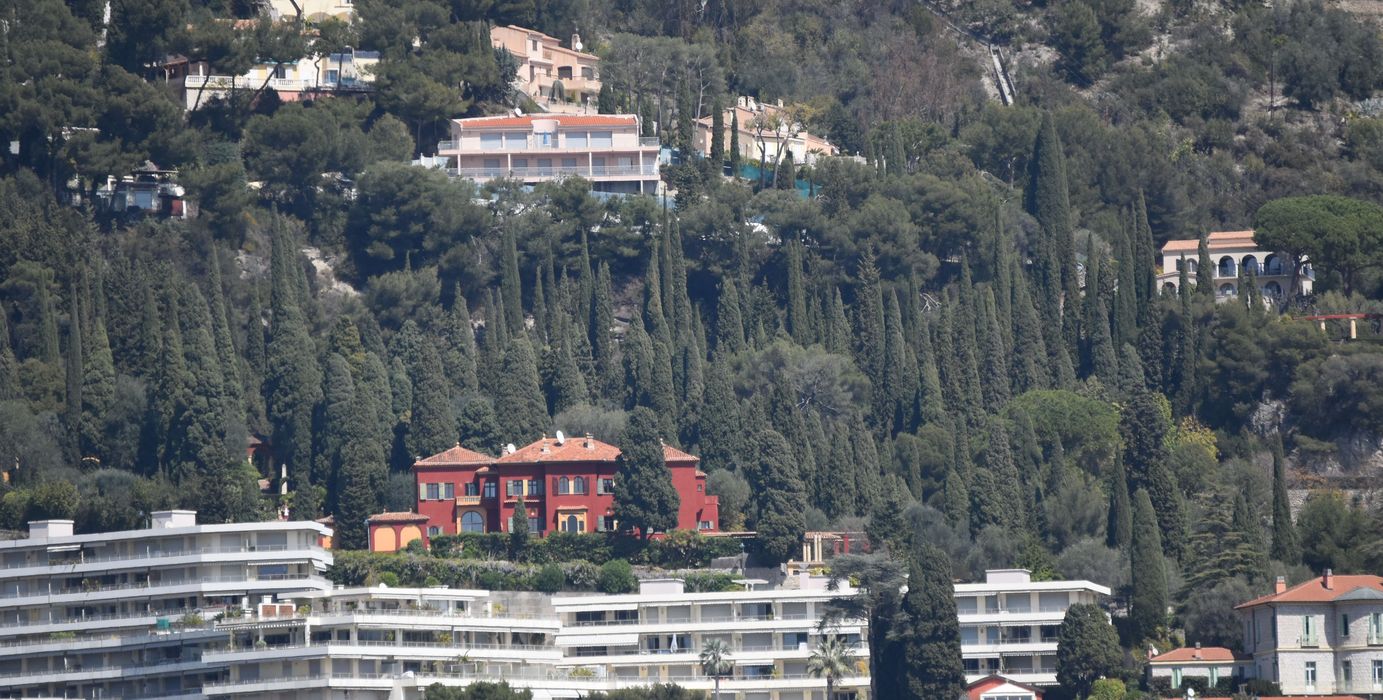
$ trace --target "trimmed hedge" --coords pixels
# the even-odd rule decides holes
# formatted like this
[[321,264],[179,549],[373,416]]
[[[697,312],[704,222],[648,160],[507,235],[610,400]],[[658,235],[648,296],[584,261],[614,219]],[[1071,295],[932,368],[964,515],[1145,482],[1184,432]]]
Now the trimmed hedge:
[[459,557],[464,559],[513,560],[537,564],[585,561],[600,565],[615,559],[623,559],[633,564],[669,568],[695,568],[708,566],[714,558],[739,555],[741,551],[739,541],[728,538],[706,537],[689,530],[675,530],[660,538],[647,541],[616,533],[551,533],[544,537],[531,539],[521,553],[511,551],[511,540],[506,533],[462,533],[455,535],[439,535],[431,538],[431,553],[438,557]]

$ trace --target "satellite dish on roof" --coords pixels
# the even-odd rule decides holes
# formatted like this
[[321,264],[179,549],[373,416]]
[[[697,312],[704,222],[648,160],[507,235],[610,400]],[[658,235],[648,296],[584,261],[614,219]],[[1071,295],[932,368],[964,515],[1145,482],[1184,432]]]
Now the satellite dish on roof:
[[523,116],[523,112],[521,108],[515,108],[514,111],[514,115],[517,117],[521,117]]
[[557,430],[555,433],[555,438],[558,445],[563,445],[565,441],[565,436],[561,430]]
[[508,443],[505,449],[507,454],[512,454],[516,452],[516,446],[512,443]]

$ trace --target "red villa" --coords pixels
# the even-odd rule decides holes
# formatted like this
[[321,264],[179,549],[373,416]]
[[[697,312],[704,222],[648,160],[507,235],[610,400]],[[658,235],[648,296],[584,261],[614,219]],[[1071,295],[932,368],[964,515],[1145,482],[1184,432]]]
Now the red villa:
[[[532,532],[597,532],[615,529],[613,514],[613,486],[618,470],[619,448],[591,437],[559,438],[545,437],[521,448],[511,450],[497,459],[457,446],[413,464],[418,491],[417,512],[428,517],[428,536],[461,532],[507,532],[520,495],[525,499]],[[718,498],[705,494],[706,476],[698,467],[699,458],[664,444],[664,457],[680,499],[677,528],[706,531],[718,530]]]

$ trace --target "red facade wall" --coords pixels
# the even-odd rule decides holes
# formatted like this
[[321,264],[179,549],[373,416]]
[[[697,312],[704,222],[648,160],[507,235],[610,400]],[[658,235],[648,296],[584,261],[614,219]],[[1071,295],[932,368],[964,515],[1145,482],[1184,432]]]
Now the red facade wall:
[[[541,534],[557,531],[575,515],[577,532],[593,532],[601,530],[601,519],[612,515],[613,493],[601,493],[602,479],[615,480],[618,469],[618,450],[609,445],[586,439],[590,460],[570,446],[546,438],[488,463],[447,464],[442,454],[416,463],[414,469],[418,497],[417,512],[428,517],[428,527],[450,535],[464,529],[461,521],[468,511],[481,514],[485,532],[505,532],[518,504],[517,490],[511,490],[510,482],[520,481],[530,517],[539,518]],[[668,461],[672,482],[680,497],[677,529],[714,530],[719,526],[718,499],[705,493],[706,476],[697,469],[697,458],[674,451],[670,452],[682,458]],[[429,498],[428,484],[439,484],[436,499]],[[453,498],[445,498],[445,484],[452,484]],[[576,492],[576,479],[584,481],[584,492]],[[474,496],[466,496],[466,484],[474,484]],[[560,493],[563,478],[569,486],[568,493]],[[540,493],[533,494],[531,485],[540,485]]]

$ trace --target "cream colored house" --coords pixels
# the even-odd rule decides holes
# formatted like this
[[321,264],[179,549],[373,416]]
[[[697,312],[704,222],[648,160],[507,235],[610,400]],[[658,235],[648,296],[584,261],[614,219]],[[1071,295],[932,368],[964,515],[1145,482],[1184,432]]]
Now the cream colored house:
[[353,0],[261,0],[264,11],[272,17],[290,19],[301,15],[304,21],[319,21],[329,18],[333,18],[348,21],[352,19],[354,14]]
[[[780,104],[759,103],[753,97],[739,97],[735,105],[725,110],[722,142],[728,154],[731,143],[730,131],[734,122],[734,117],[738,119],[740,157],[744,160],[775,162],[790,152],[795,163],[813,164],[819,156],[839,156],[839,148],[820,136],[810,134],[804,125],[795,121],[789,111]],[[710,155],[712,141],[712,117],[708,115],[695,121],[694,148],[704,156]]]
[[307,56],[290,63],[270,64],[257,64],[245,73],[237,76],[212,74],[210,65],[203,61],[189,62],[185,59],[171,61],[164,66],[169,82],[181,89],[185,109],[190,111],[202,107],[216,97],[224,97],[234,90],[258,90],[262,87],[276,92],[281,101],[290,102],[321,93],[367,91],[373,89],[374,69],[380,59],[377,51],[349,50],[327,56]]
[[[1210,260],[1216,266],[1212,274],[1217,299],[1222,300],[1236,297],[1240,294],[1239,283],[1240,272],[1253,272],[1264,300],[1284,300],[1290,289],[1293,275],[1291,258],[1287,255],[1261,249],[1254,240],[1252,230],[1211,232],[1207,238]],[[1157,276],[1159,288],[1165,292],[1176,292],[1179,285],[1179,273],[1183,264],[1187,267],[1189,283],[1196,284],[1199,239],[1169,240],[1162,248],[1161,270]],[[1313,287],[1314,273],[1308,260],[1296,271],[1299,294],[1310,294]]]
[[481,181],[502,178],[516,179],[529,184],[576,176],[590,180],[595,191],[619,193],[656,193],[659,185],[659,148],[658,139],[641,137],[638,115],[587,115],[543,114],[537,115],[483,117],[452,120],[451,140],[438,143],[437,155],[451,175]]
[[582,52],[583,45],[579,35],[573,34],[569,47],[563,47],[558,39],[536,31],[512,25],[491,28],[491,42],[494,47],[505,49],[519,61],[519,67],[516,78],[519,89],[541,105],[559,107],[563,105],[594,106],[601,87],[598,56]]
[[1180,689],[1188,679],[1197,678],[1205,680],[1212,688],[1224,678],[1244,678],[1250,661],[1225,647],[1203,647],[1198,644],[1194,647],[1185,647],[1172,650],[1149,659],[1147,672],[1150,679],[1166,678],[1172,690]]

